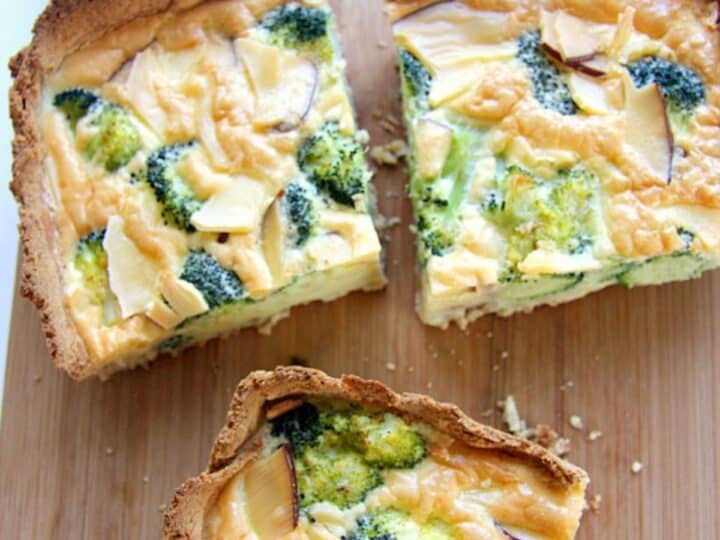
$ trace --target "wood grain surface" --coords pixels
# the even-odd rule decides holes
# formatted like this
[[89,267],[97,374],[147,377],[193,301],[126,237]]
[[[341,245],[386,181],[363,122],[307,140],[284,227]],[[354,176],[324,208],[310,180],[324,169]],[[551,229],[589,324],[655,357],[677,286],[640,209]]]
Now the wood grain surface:
[[[486,316],[465,332],[424,328],[412,311],[416,286],[409,205],[403,196],[403,170],[380,169],[376,181],[382,212],[402,218],[402,224],[388,232],[388,290],[372,294],[354,294],[335,303],[302,307],[278,325],[269,339],[249,330],[232,339],[153,364],[151,369],[120,374],[108,382],[75,383],[51,366],[35,311],[23,299],[15,298],[0,438],[0,539],[135,539],[158,538],[162,504],[169,501],[176,486],[202,469],[236,383],[251,370],[300,361],[333,374],[350,373],[380,379],[396,389],[428,393],[438,399],[455,402],[477,418],[511,392],[529,423],[547,422],[572,440],[571,460],[587,469],[592,477],[589,495],[602,494],[601,509],[585,515],[579,539],[720,539],[720,352],[720,272],[693,282],[628,291],[616,287],[573,303],[507,319]],[[360,121],[378,145],[398,136],[386,133],[372,116],[375,109],[399,115],[394,54],[380,1],[336,0]],[[567,420],[573,414],[581,416],[586,430],[573,430]],[[601,430],[604,436],[593,442],[586,441],[589,430]],[[630,472],[634,459],[645,464],[640,475]],[[481,420],[500,426],[498,413]]]

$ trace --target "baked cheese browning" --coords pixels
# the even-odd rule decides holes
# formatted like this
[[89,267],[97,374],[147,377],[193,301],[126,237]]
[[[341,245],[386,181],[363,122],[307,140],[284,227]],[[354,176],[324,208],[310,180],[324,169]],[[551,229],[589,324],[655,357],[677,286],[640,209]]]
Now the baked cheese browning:
[[[472,448],[421,423],[406,420],[393,414],[336,401],[293,401],[278,404],[281,409],[291,409],[269,421],[252,440],[242,468],[222,487],[207,515],[204,535],[206,539],[245,538],[330,539],[363,540],[378,539],[456,539],[529,537],[558,539],[574,537],[583,507],[583,486],[563,484],[542,468],[502,452]],[[276,497],[261,506],[257,503],[258,491],[247,485],[256,474],[256,462],[263,466],[269,461],[278,462],[273,478],[285,478],[293,490],[283,498],[283,487],[275,487]],[[288,518],[271,531],[258,532],[270,516],[287,515],[282,510],[297,507],[296,518]],[[287,451],[293,462],[290,474],[279,454]]]
[[166,351],[172,351],[245,326],[273,323],[294,305],[339,297],[352,290],[380,288],[384,283],[379,244],[372,218],[371,174],[365,162],[364,137],[358,132],[344,79],[344,63],[336,40],[332,16],[325,2],[303,2],[228,0],[198,3],[194,8],[149,15],[108,33],[69,55],[44,82],[39,122],[57,230],[65,306],[84,343],[90,367],[82,376],[112,372]]
[[453,320],[463,325],[489,311],[503,314],[571,300],[615,283],[632,286],[694,278],[720,264],[720,127],[720,76],[715,68],[720,58],[715,6],[700,1],[672,0],[663,7],[643,2],[580,3],[570,0],[502,3],[478,0],[440,2],[393,0],[387,3],[399,52],[404,111],[411,150],[409,192],[415,212],[422,285],[418,309],[425,323],[444,327]]

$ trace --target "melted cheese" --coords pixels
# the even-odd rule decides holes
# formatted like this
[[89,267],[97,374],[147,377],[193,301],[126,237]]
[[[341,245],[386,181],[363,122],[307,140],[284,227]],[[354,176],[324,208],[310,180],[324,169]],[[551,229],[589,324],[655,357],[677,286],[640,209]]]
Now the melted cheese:
[[[312,55],[272,45],[257,25],[259,19],[282,3],[278,0],[255,1],[227,0],[204,3],[187,11],[172,11],[141,19],[108,34],[68,57],[47,83],[40,123],[47,154],[46,167],[56,202],[67,306],[98,369],[116,360],[155,355],[157,345],[173,335],[176,324],[207,311],[208,305],[196,289],[178,278],[189,251],[203,249],[238,276],[255,305],[235,312],[235,327],[276,319],[297,301],[337,297],[353,289],[382,285],[379,242],[370,217],[354,208],[339,207],[318,193],[313,201],[318,212],[328,217],[303,249],[292,246],[287,228],[265,239],[265,221],[290,182],[302,177],[295,159],[302,140],[325,122],[338,121],[344,133],[355,133],[354,115],[342,77],[344,63],[339,54],[326,61],[316,61]],[[86,160],[81,149],[98,129],[82,119],[74,131],[52,102],[57,93],[72,87],[83,87],[126,109],[141,141],[141,148],[128,165],[111,174]],[[195,142],[179,159],[175,170],[203,205],[190,218],[197,232],[189,234],[167,222],[150,186],[142,179],[147,157],[161,146]],[[115,224],[107,244],[113,252],[110,258],[111,288],[121,302],[122,318],[107,325],[100,310],[88,304],[80,276],[72,264],[78,238],[109,226],[111,218],[122,224],[123,237]],[[301,287],[277,293],[291,281],[314,272],[331,272],[336,281],[318,289],[314,296]],[[286,264],[272,264],[266,244],[273,245]],[[334,275],[336,265],[355,276]],[[306,5],[328,9],[325,2],[309,1]]]
[[[579,2],[572,0],[500,3],[487,0],[448,2],[387,0],[397,44],[417,57],[433,75],[428,111],[406,106],[418,177],[428,178],[426,163],[440,151],[434,139],[426,137],[419,128],[426,121],[472,126],[483,134],[471,162],[477,164],[457,210],[463,228],[454,247],[444,255],[429,256],[424,268],[419,313],[426,323],[444,326],[452,319],[464,324],[486,312],[510,313],[531,308],[546,301],[552,303],[578,297],[614,282],[603,277],[622,258],[635,264],[684,249],[678,230],[690,231],[696,236],[691,248],[713,267],[720,265],[717,237],[720,233],[720,223],[715,220],[715,210],[720,207],[720,129],[716,128],[720,115],[720,38],[712,9],[688,0],[669,0],[664,12],[645,2]],[[578,254],[564,252],[551,245],[536,246],[515,269],[533,277],[555,274],[586,273],[586,278],[572,291],[557,290],[547,297],[503,298],[506,249],[492,236],[493,256],[469,248],[462,240],[477,223],[462,216],[483,203],[495,184],[496,168],[512,164],[523,166],[542,179],[551,180],[560,170],[581,166],[599,177],[599,196],[593,204],[593,246],[590,252]],[[652,101],[645,96],[651,89],[634,90],[623,64],[654,54],[689,66],[703,78],[707,101],[697,107],[685,126],[672,126],[675,143],[671,182],[667,182],[669,136],[661,106],[648,113]],[[542,30],[542,41],[556,51],[556,56],[591,62],[607,71],[604,77],[589,77],[564,66],[560,74],[580,111],[566,116],[544,107],[535,97],[528,70],[513,49],[519,36],[527,30]],[[636,105],[638,94],[644,110]],[[523,225],[532,231],[533,222]]]

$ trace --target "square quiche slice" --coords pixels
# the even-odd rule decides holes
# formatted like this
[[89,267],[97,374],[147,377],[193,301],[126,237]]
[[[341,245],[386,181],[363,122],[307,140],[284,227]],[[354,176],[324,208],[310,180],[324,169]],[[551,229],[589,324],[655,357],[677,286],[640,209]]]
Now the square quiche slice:
[[425,323],[443,327],[453,320],[462,325],[488,312],[506,315],[540,305],[563,303],[616,283],[629,287],[695,278],[720,263],[720,34],[717,2],[669,0],[665,2],[496,1],[478,0],[436,2],[395,0],[387,3],[399,52],[404,112],[411,148],[409,193],[415,210],[421,282],[418,310]]
[[365,153],[366,136],[357,128],[344,75],[345,64],[335,36],[333,19],[326,2],[263,0],[156,2],[53,2],[36,24],[34,42],[13,60],[12,112],[16,131],[13,189],[19,201],[24,255],[23,288],[42,311],[44,327],[55,362],[76,378],[107,374],[240,328],[273,323],[293,306],[317,300],[329,301],[356,289],[373,290],[385,285],[380,245],[373,222],[374,203]]

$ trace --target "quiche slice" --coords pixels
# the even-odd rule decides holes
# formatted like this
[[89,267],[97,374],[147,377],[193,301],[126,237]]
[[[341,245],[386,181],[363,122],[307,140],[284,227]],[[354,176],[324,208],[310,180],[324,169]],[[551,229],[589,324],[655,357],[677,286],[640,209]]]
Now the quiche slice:
[[337,379],[308,368],[278,368],[273,372],[253,372],[237,387],[225,425],[214,445],[206,472],[182,484],[164,515],[164,539],[225,540],[242,538],[262,540],[341,539],[349,540],[538,539],[572,539],[576,533],[584,506],[584,493],[588,480],[585,472],[531,443],[474,422],[453,405],[441,404],[418,394],[397,394],[378,382],[347,376]]
[[418,310],[424,322],[441,327],[454,320],[462,325],[488,312],[506,315],[544,304],[558,304],[617,283],[630,287],[696,278],[720,263],[720,42],[716,2],[669,0],[662,2],[498,1],[478,0],[436,2],[392,0],[387,3],[399,52],[404,110],[411,150],[409,192],[414,206],[422,281]]
[[345,64],[336,38],[332,15],[325,2],[268,0],[83,2],[55,0],[37,22],[32,44],[13,59],[12,115],[16,132],[13,191],[20,202],[23,292],[41,309],[44,328],[55,363],[77,378],[107,374],[244,327],[273,323],[296,305],[318,300],[329,301],[356,289],[371,290],[384,286],[381,247],[373,223],[374,201],[364,154],[366,135],[357,128],[344,76]]

